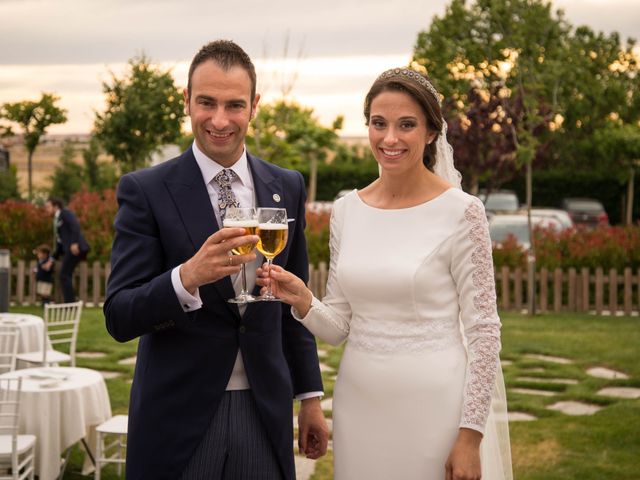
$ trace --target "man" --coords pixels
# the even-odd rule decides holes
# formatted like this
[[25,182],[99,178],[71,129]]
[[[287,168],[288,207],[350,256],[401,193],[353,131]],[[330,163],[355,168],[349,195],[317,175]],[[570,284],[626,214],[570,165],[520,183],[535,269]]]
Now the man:
[[236,246],[257,241],[257,237],[244,234],[244,229],[219,228],[230,199],[242,206],[285,207],[290,218],[288,245],[275,261],[306,279],[308,264],[304,234],[304,183],[301,174],[268,164],[246,152],[244,144],[247,128],[258,106],[254,65],[245,52],[232,41],[216,41],[202,47],[191,63],[185,100],[195,139],[192,147],[175,159],[155,167],[122,176],[118,190],[119,211],[115,222],[116,232],[112,252],[112,267],[104,310],[108,331],[120,342],[140,337],[129,411],[126,479],[294,479],[292,397],[300,398],[299,445],[309,458],[318,458],[326,452],[328,430],[319,403],[322,385],[314,337],[278,302],[259,302],[238,306],[226,301],[235,296],[239,263],[248,263],[249,284],[255,284],[256,253],[232,256],[229,251]]
[[74,302],[76,299],[72,281],[73,272],[79,262],[85,258],[88,251],[89,247],[83,235],[78,221],[74,213],[65,207],[63,202],[60,198],[50,197],[45,204],[45,209],[47,213],[53,216],[54,232],[54,249],[53,258],[57,260],[62,257],[58,272],[64,302]]

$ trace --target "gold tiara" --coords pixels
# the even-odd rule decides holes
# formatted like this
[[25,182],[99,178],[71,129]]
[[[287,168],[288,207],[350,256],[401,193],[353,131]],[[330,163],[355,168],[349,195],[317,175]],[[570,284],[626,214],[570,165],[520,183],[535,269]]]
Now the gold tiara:
[[430,91],[440,106],[440,96],[435,88],[424,76],[417,72],[411,69],[405,68],[392,68],[382,73],[378,78],[378,80],[383,79],[388,79],[394,77],[404,77],[416,82]]

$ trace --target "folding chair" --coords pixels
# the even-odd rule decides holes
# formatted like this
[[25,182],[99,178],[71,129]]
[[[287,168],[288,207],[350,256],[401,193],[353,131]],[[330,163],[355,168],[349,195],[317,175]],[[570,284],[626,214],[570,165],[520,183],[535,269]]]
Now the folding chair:
[[101,476],[101,469],[103,464],[113,463],[117,464],[118,475],[121,475],[122,466],[126,463],[126,442],[128,419],[128,415],[117,415],[104,422],[96,428],[96,441],[95,474],[95,479],[100,480]]
[[20,397],[22,385],[22,378],[1,378],[0,383],[0,480],[13,480],[34,479],[35,471],[35,451],[36,437],[32,435],[18,435],[18,428],[20,404]]
[[[45,328],[44,332],[43,351],[38,351],[18,354],[16,358],[20,361],[45,366],[68,362],[75,368],[75,359],[77,335],[83,304],[82,300],[77,302],[54,304],[45,304],[44,315]],[[68,344],[70,349],[68,354],[54,349],[55,345]]]
[[18,328],[14,326],[0,326],[0,374],[15,370],[19,336],[20,333]]

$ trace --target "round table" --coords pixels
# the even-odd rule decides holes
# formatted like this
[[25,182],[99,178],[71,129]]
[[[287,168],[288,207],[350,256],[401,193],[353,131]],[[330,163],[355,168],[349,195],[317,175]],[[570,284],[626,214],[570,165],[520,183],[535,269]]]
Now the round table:
[[43,346],[44,332],[44,320],[36,315],[17,313],[0,313],[0,326],[13,326],[17,327],[20,333],[18,343],[18,353],[24,353],[42,350]]
[[107,389],[102,375],[97,371],[85,368],[69,367],[40,367],[18,370],[0,375],[0,378],[23,378],[20,405],[19,433],[37,435],[36,456],[36,475],[42,480],[55,480],[60,472],[60,460],[65,450],[85,438],[88,445],[95,445],[95,427],[111,417],[111,407]]

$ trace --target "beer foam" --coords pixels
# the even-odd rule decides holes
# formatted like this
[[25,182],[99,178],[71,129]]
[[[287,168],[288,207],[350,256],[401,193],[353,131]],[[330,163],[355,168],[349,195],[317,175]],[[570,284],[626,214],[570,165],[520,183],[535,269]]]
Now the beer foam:
[[284,224],[264,223],[260,223],[258,226],[259,229],[264,230],[284,230],[288,229],[288,225]]
[[257,227],[258,225],[258,221],[256,220],[229,220],[225,219],[223,223],[224,228],[225,227],[239,227],[244,228]]

